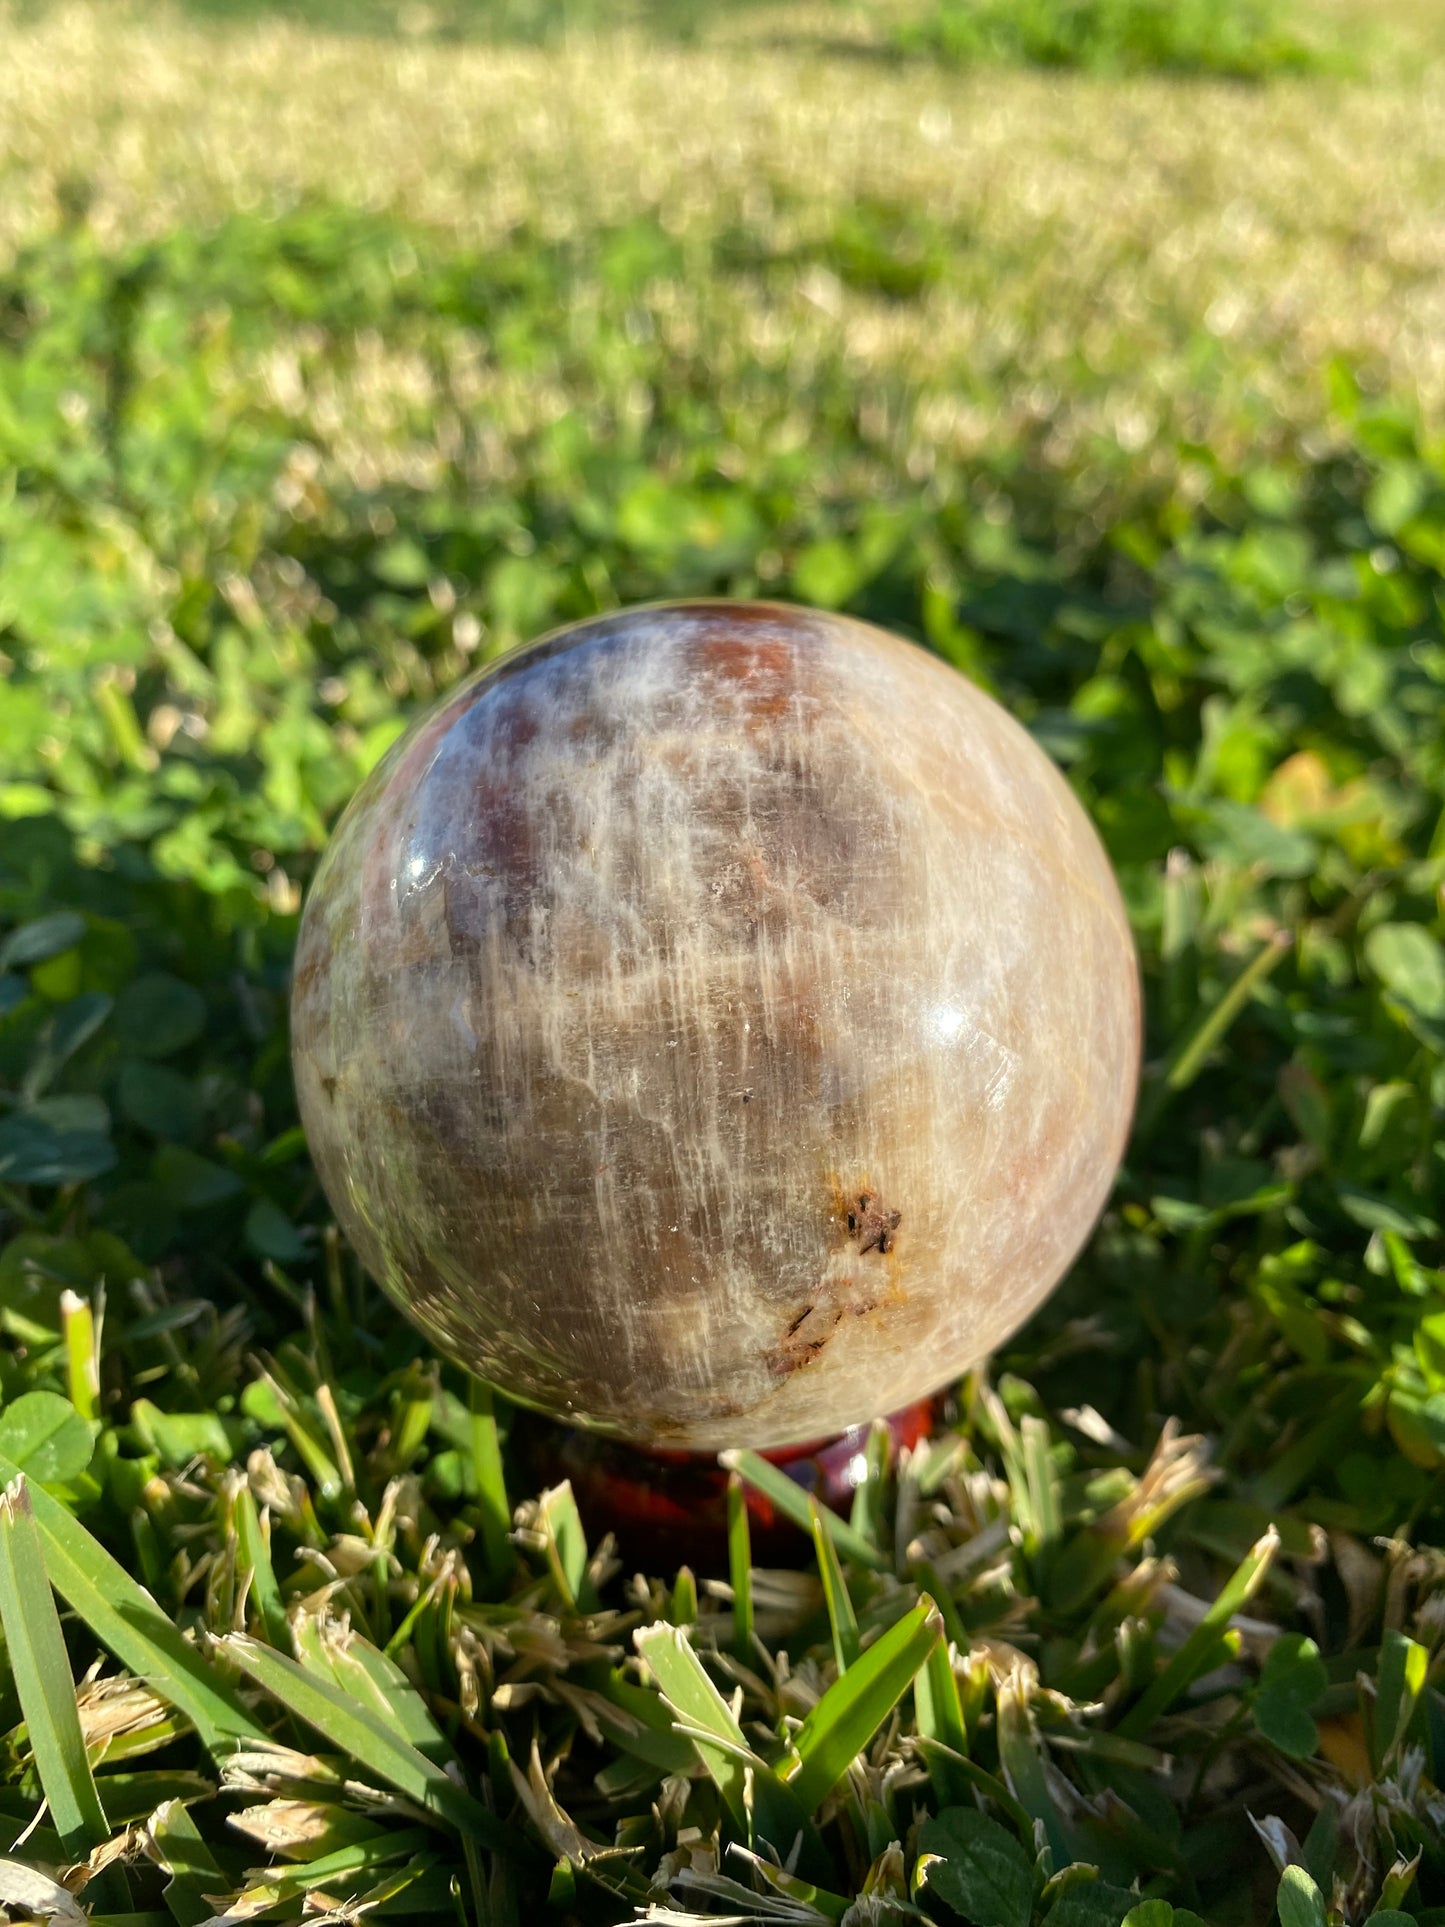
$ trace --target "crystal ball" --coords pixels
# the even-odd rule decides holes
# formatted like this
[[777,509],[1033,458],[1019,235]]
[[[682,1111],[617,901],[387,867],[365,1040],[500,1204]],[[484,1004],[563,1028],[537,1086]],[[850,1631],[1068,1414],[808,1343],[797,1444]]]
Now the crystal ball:
[[1084,811],[1046,754],[992,698],[923,648],[851,619],[774,604],[698,601],[629,609],[567,628],[484,667],[399,739],[349,805],[321,862],[303,914],[292,996],[293,1065],[309,1147],[341,1227],[375,1279],[441,1350],[522,1403],[654,1448],[774,1447],[824,1436],[927,1395],[982,1359],[1034,1311],[1076,1255],[1104,1205],[1126,1138],[1138,1074],[1140,1007],[1135,950],[1109,861]]

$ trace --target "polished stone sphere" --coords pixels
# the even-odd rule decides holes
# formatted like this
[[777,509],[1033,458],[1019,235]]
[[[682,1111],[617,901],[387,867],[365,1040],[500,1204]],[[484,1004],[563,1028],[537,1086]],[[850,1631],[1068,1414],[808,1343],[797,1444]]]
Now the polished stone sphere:
[[1106,856],[1081,807],[1043,751],[991,698],[923,649],[855,621],[783,606],[707,601],[632,609],[574,626],[496,662],[458,687],[398,742],[351,803],[320,866],[303,918],[293,989],[293,1064],[310,1148],[342,1227],[371,1273],[437,1346],[516,1399],[648,1445],[711,1450],[812,1440],[929,1394],[1009,1337],[1072,1261],[1104,1204],[1126,1138],[1139,1064],[1139,988],[1129,926]]

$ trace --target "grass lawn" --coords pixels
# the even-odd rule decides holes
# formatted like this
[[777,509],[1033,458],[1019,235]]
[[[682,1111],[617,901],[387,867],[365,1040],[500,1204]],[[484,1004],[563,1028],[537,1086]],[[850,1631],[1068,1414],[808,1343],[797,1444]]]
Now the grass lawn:
[[[1012,40],[979,57],[962,0],[606,10],[552,0],[310,11],[215,0],[180,11],[98,4],[0,10],[0,1475],[27,1477],[0,1506],[0,1906],[65,1919],[55,1877],[101,1922],[392,1917],[507,1923],[707,1918],[991,1927],[1445,1922],[1445,1152],[1445,29],[1434,6],[1297,8],[1287,29],[1321,57],[1253,81],[1120,68],[1117,36],[1081,68],[1020,66]],[[900,1465],[876,1444],[851,1523],[800,1522],[797,1569],[753,1567],[742,1522],[714,1571],[635,1573],[563,1489],[531,1489],[500,1401],[429,1355],[338,1243],[295,1122],[284,1014],[300,898],[336,811],[419,706],[501,648],[603,606],[703,590],[841,607],[921,639],[998,694],[1064,766],[1108,845],[1132,912],[1146,984],[1146,1078],[1128,1160],[1096,1238],[1048,1308],[958,1390],[955,1422]]]

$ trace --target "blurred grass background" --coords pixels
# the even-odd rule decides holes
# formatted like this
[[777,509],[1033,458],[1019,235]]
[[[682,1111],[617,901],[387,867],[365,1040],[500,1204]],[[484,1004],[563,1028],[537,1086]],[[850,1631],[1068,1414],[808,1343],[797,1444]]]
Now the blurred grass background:
[[0,94],[5,129],[0,231],[12,246],[45,232],[80,194],[92,232],[114,246],[239,211],[254,219],[310,198],[398,213],[473,249],[527,231],[581,243],[635,219],[655,220],[685,254],[652,270],[703,337],[721,387],[781,333],[799,356],[844,357],[856,380],[903,387],[895,432],[962,455],[1048,416],[1059,466],[1121,446],[1133,471],[1170,458],[1181,434],[1222,448],[1255,444],[1321,414],[1320,368],[1342,352],[1435,410],[1445,387],[1445,317],[1441,311],[1442,125],[1439,12],[1330,7],[1309,16],[1319,38],[1360,53],[1361,73],[1252,87],[1137,76],[1127,83],[996,68],[953,71],[896,52],[891,28],[927,8],[741,5],[645,8],[648,27],[605,28],[585,7],[348,8],[351,31],[337,33],[324,10],[210,0],[190,10],[65,9],[10,16]]

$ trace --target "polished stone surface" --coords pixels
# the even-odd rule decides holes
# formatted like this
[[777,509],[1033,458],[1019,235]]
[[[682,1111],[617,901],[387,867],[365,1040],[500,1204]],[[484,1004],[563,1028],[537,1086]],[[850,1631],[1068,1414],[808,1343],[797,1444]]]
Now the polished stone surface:
[[1083,811],[1045,754],[998,705],[932,655],[847,619],[775,606],[714,601],[631,610],[570,629],[496,663],[457,689],[393,749],[351,804],[324,858],[304,914],[293,992],[293,1064],[311,1150],[342,1227],[373,1274],[438,1345],[517,1398],[646,1443],[703,1449],[815,1439],[928,1394],[1006,1339],[1061,1277],[1101,1210],[1125,1141],[1138,1070],[1139,994],[1132,940],[1107,859]]

